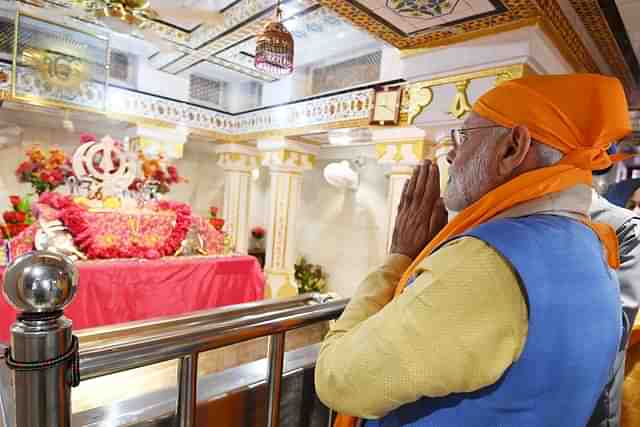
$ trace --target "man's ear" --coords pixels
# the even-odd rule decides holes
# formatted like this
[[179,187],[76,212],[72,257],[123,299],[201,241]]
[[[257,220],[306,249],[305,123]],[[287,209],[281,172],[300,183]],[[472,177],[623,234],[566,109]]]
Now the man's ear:
[[504,137],[498,143],[498,175],[504,177],[511,176],[515,170],[522,166],[526,159],[531,147],[532,143],[530,132],[526,126],[517,125]]

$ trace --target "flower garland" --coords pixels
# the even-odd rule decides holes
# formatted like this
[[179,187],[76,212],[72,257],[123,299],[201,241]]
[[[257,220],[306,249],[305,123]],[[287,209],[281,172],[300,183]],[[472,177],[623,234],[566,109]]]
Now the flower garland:
[[168,237],[161,246],[156,248],[139,245],[135,243],[123,246],[117,246],[101,247],[95,244],[94,238],[89,223],[86,218],[86,210],[72,201],[71,197],[61,195],[57,193],[45,193],[40,198],[39,202],[60,210],[59,218],[70,231],[77,246],[86,254],[89,259],[141,258],[154,259],[175,254],[187,234],[192,222],[192,214],[190,206],[182,203],[164,201],[157,203],[157,208],[161,210],[169,210],[174,212],[176,216],[175,226]]

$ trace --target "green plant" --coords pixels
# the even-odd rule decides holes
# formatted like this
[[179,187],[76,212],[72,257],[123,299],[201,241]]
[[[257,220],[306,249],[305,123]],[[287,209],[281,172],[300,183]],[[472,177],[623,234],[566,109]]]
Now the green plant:
[[325,291],[327,283],[327,275],[322,270],[322,266],[311,264],[306,261],[305,257],[301,256],[298,259],[294,267],[295,269],[295,275],[294,275],[300,294],[312,292],[321,292]]

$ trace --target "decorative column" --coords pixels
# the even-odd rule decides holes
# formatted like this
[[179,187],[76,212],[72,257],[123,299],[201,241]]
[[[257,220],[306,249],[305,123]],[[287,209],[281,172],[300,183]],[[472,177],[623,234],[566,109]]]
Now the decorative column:
[[394,226],[396,220],[398,207],[405,183],[410,179],[414,168],[425,158],[429,157],[432,149],[431,144],[425,141],[425,135],[423,130],[415,128],[409,128],[405,129],[398,129],[404,134],[404,138],[392,140],[384,139],[379,140],[376,144],[376,154],[377,160],[380,165],[391,165],[391,170],[387,175],[389,178],[389,183],[386,208],[387,212],[387,221],[386,225],[387,233],[387,237],[385,243],[385,250],[389,251],[393,236]]
[[302,180],[302,173],[312,168],[319,148],[310,145],[290,142],[283,139],[258,142],[258,147],[262,153],[262,164],[270,168],[270,197],[265,269],[267,284],[265,291],[265,298],[280,298],[292,296],[298,293],[294,277],[294,265],[297,254],[295,245],[296,241],[297,219],[301,200]]
[[223,168],[225,176],[224,187],[224,199],[222,217],[225,221],[225,226],[237,253],[247,254],[249,242],[249,220],[251,193],[251,171],[258,166],[257,151],[251,147],[232,144],[223,144],[216,151],[218,155],[218,165]]

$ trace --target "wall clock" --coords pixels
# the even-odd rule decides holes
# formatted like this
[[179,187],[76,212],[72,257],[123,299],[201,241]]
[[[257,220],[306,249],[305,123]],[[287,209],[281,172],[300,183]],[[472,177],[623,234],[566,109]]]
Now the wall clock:
[[400,111],[401,91],[400,86],[395,88],[386,88],[377,90],[375,94],[373,111],[371,117],[370,124],[383,126],[388,125],[397,125],[399,122]]

